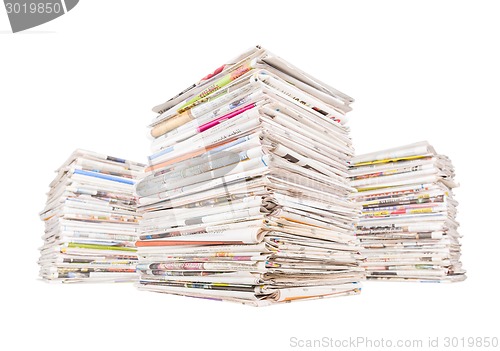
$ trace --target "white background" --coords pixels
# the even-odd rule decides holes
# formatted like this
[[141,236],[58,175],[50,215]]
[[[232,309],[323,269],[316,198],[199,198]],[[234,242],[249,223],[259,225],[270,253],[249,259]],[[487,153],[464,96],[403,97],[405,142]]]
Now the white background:
[[[130,350],[135,348],[171,350],[175,347],[212,349],[237,345],[239,349],[289,349],[291,336],[303,339],[327,337],[338,339],[361,336],[390,339],[456,336],[498,336],[498,292],[497,262],[499,242],[496,204],[498,193],[497,167],[500,69],[498,10],[491,1],[276,1],[85,1],[81,2],[65,16],[31,30],[12,35],[5,10],[0,6],[0,85],[2,214],[1,295],[2,336],[0,342],[3,350],[34,348],[57,350],[119,349]],[[57,167],[78,147],[144,162],[149,151],[148,124],[154,116],[151,109],[244,50],[258,43],[356,99],[350,118],[352,135],[358,154],[426,139],[453,160],[461,187],[456,192],[463,238],[463,260],[469,280],[458,284],[367,283],[361,296],[289,304],[260,309],[236,305],[137,291],[130,285],[52,285],[37,280],[37,260],[43,226],[37,215],[44,205],[45,193]]]

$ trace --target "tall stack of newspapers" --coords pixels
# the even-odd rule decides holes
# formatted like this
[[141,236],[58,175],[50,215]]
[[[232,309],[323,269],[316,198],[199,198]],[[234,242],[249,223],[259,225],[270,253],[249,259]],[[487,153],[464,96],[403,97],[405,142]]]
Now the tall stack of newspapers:
[[139,217],[136,212],[137,201],[134,192],[135,183],[143,173],[145,165],[84,150],[76,150],[58,170],[55,179],[51,182],[46,205],[40,216],[45,223],[44,243],[39,261],[41,277],[46,280],[68,282],[110,282],[132,281],[137,279],[136,269],[137,257],[135,245],[139,231]]
[[459,225],[455,218],[457,211],[452,189],[456,187],[454,168],[449,158],[438,154],[426,141],[414,144],[358,156],[352,159],[353,167],[350,171],[353,186],[359,191],[352,196],[363,206],[362,215],[356,232],[364,249],[366,273],[368,279],[378,279],[432,282],[451,282],[465,280],[465,274],[460,261],[460,236],[457,230]]
[[187,296],[230,301],[259,306],[278,302],[357,294],[365,272],[360,266],[360,248],[353,229],[360,213],[359,206],[349,199],[355,190],[348,181],[348,162],[354,154],[344,116],[350,109],[351,98],[303,72],[282,59],[258,46],[227,63],[165,103],[154,108],[158,114],[151,126],[151,133],[155,138],[145,177],[138,185],[139,209],[143,216],[140,239],[137,243],[139,259],[140,289]]

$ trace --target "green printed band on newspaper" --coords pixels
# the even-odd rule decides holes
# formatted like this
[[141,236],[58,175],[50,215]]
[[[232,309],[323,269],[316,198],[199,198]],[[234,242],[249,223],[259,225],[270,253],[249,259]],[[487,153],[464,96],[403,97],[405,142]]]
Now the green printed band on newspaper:
[[196,105],[198,101],[206,97],[216,91],[222,88],[243,75],[253,69],[254,64],[251,62],[246,62],[236,70],[227,74],[209,86],[197,95],[192,98],[179,108],[178,113],[184,112],[190,109]]
[[94,244],[85,244],[73,243],[69,243],[68,246],[70,248],[82,248],[91,249],[110,250],[127,251],[131,252],[135,252],[138,250],[135,248],[116,246],[109,246]]

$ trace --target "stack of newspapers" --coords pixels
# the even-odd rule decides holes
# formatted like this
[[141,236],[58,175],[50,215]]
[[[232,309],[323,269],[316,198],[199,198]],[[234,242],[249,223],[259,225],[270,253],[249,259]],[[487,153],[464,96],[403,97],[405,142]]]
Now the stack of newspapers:
[[134,184],[144,171],[144,165],[84,150],[76,150],[58,170],[56,178],[51,182],[45,209],[40,213],[40,217],[45,223],[44,245],[41,249],[40,266],[40,276],[46,280],[67,282],[86,281],[96,282],[101,281],[132,281],[137,279],[136,270],[137,257],[135,245],[139,230],[139,218],[136,212],[136,198],[134,194]]
[[448,157],[438,154],[426,141],[410,145],[353,157],[353,168],[349,171],[352,178],[351,184],[359,191],[353,196],[363,207],[362,217],[357,228],[357,234],[364,249],[367,278],[435,282],[461,281],[465,279],[465,274],[460,261],[460,236],[457,230],[459,225],[455,218],[457,211],[457,203],[453,198],[452,189],[457,186],[454,180],[454,168]]
[[220,300],[226,300],[259,306],[279,302],[354,294],[360,291],[359,281],[364,278],[359,243],[354,234],[354,227],[360,212],[359,206],[349,198],[354,191],[348,179],[349,161],[353,153],[345,116],[350,109],[351,98],[294,67],[282,59],[259,47],[255,47],[229,62],[165,103],[153,109],[160,114],[153,121],[151,132],[155,138],[145,177],[138,185],[139,210],[143,216],[140,239],[137,243],[139,259],[140,289],[144,290]]

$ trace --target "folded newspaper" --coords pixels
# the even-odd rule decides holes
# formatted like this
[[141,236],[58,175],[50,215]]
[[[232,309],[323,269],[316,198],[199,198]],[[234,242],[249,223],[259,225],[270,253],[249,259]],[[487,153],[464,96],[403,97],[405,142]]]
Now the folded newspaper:
[[139,229],[139,217],[136,212],[136,198],[134,194],[134,185],[143,173],[144,168],[142,164],[83,150],[76,150],[58,170],[55,179],[51,182],[45,209],[40,213],[40,217],[45,223],[44,244],[41,248],[40,267],[40,276],[44,279],[52,281],[72,282],[131,281],[137,280],[136,269],[137,257],[135,245]]
[[363,264],[369,279],[375,279],[432,282],[451,282],[465,280],[465,274],[460,261],[460,236],[457,230],[459,225],[455,218],[458,204],[454,199],[452,189],[457,186],[454,180],[454,169],[449,158],[438,154],[426,141],[414,144],[354,157],[352,161],[353,166],[349,172],[352,180],[351,185],[359,191],[352,196],[364,207],[356,233],[363,247],[366,260]]
[[353,99],[303,72],[282,59],[259,47],[255,47],[227,63],[165,103],[154,108],[159,114],[151,125],[151,133],[155,138],[145,177],[137,185],[139,200],[138,211],[142,214],[141,235],[136,244],[138,248],[140,280],[138,287],[143,290],[237,302],[258,306],[274,303],[359,293],[364,270],[359,264],[362,258],[358,241],[354,234],[354,226],[360,214],[360,206],[350,199],[355,191],[348,178],[348,164],[353,152],[345,115]]

